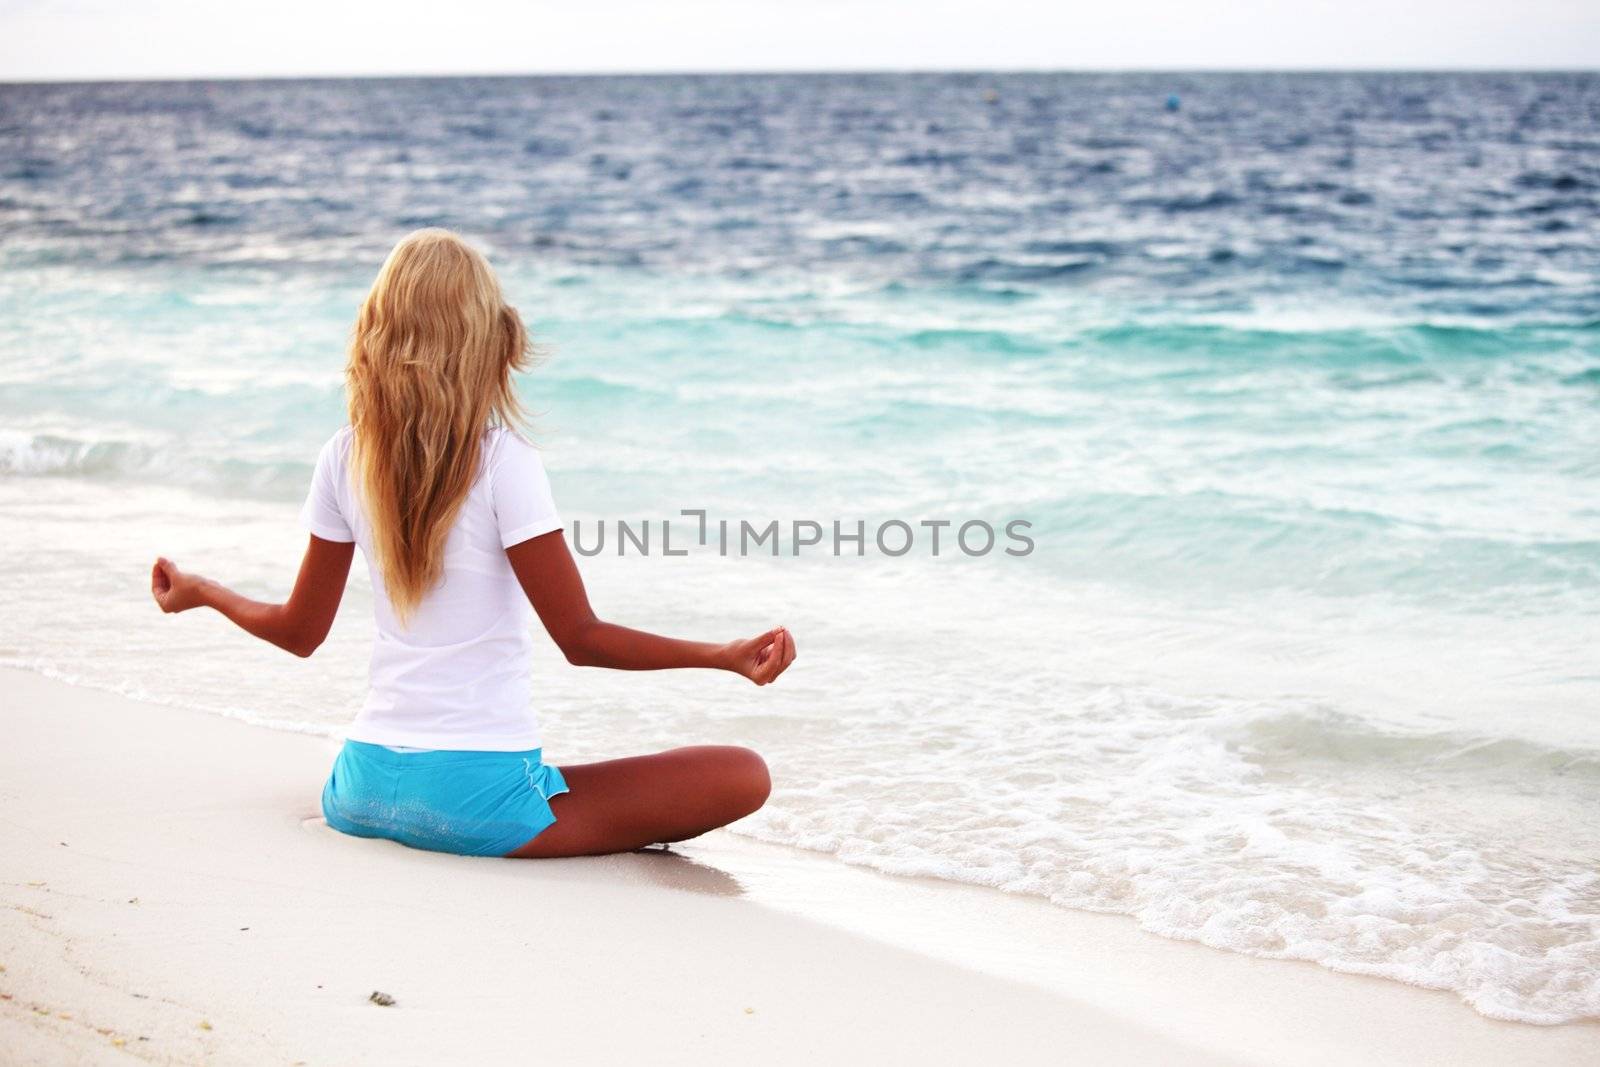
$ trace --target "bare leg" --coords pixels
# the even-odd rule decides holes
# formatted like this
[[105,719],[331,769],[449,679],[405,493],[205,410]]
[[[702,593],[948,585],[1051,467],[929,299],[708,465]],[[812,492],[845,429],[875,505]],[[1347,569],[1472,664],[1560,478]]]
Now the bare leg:
[[548,858],[632,851],[654,843],[689,839],[749,814],[763,805],[770,791],[770,778],[763,759],[750,749],[727,746],[693,746],[645,756],[560,767],[571,791],[550,801],[558,822],[508,855],[520,858]]

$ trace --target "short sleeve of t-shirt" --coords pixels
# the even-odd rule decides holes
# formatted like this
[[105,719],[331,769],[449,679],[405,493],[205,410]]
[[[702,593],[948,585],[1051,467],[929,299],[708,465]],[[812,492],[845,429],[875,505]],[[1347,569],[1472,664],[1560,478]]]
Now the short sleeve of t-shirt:
[[342,438],[346,435],[342,431],[326,443],[319,454],[308,495],[300,513],[300,523],[314,535],[325,540],[339,542],[353,542],[355,538],[349,524],[340,509],[338,488],[344,472],[344,450]]
[[544,467],[536,449],[511,431],[502,431],[491,476],[492,503],[502,546],[507,548],[562,527]]

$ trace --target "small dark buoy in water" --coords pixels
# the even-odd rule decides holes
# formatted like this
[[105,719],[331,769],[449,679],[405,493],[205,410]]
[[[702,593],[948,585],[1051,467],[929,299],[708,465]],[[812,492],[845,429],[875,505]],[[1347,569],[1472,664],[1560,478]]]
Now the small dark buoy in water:
[[1181,104],[1180,97],[1175,92],[1166,98],[1165,105],[1166,110],[1170,112],[1176,112],[1180,110]]
[[999,99],[999,94],[995,89],[989,88],[984,91],[983,96],[984,101],[989,104],[996,104]]

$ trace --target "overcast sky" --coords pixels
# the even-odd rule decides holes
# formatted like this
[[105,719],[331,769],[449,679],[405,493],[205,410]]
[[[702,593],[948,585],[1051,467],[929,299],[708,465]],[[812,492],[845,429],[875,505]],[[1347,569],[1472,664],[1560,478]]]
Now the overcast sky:
[[1600,0],[1015,0],[523,0],[387,0],[0,0],[0,80],[75,78],[657,71],[888,69],[1527,68],[1600,68]]

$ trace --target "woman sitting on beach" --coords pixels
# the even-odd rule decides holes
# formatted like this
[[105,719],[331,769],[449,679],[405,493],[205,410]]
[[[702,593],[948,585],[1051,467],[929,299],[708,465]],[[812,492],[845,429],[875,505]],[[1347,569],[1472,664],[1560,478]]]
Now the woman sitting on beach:
[[350,423],[322,448],[301,518],[311,537],[287,603],[259,603],[159,559],[152,573],[152,594],[166,613],[210,606],[251,634],[301,656],[310,656],[331,628],[357,543],[370,564],[377,627],[368,696],[332,769],[321,799],[328,824],[350,835],[389,838],[417,848],[474,855],[545,857],[614,853],[693,837],[758,810],[770,791],[767,768],[756,752],[736,747],[705,746],[561,768],[542,763],[537,719],[530,706],[530,602],[550,636],[573,664],[631,670],[701,667],[733,671],[765,686],[795,660],[794,641],[783,627],[725,645],[675,640],[598,620],[568,548],[539,456],[517,431],[523,419],[511,375],[529,364],[528,334],[483,257],[449,231],[423,229],[403,239],[388,257],[358,315],[347,366]]

